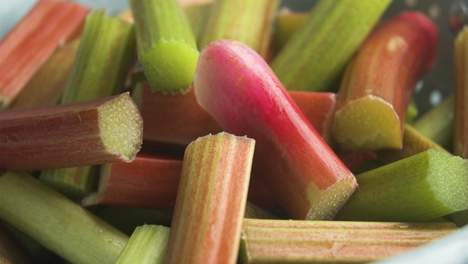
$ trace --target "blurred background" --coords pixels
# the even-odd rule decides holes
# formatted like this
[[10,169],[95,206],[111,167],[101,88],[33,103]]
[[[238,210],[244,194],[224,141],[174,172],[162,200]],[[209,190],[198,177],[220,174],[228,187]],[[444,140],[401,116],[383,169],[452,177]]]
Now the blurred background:
[[[438,26],[440,35],[437,60],[433,70],[415,87],[416,101],[420,115],[433,106],[439,104],[443,98],[452,93],[454,86],[452,45],[454,36],[454,31],[449,22],[451,18],[460,18],[463,22],[468,13],[468,0],[396,0],[385,14],[384,19],[405,10],[418,10],[426,14],[433,19]],[[12,26],[30,9],[36,0],[0,0],[0,37],[7,33]],[[76,1],[95,8],[104,8],[108,9],[110,13],[117,13],[127,7],[127,0],[74,0]],[[306,11],[313,7],[315,0],[284,0],[282,5],[296,11]]]

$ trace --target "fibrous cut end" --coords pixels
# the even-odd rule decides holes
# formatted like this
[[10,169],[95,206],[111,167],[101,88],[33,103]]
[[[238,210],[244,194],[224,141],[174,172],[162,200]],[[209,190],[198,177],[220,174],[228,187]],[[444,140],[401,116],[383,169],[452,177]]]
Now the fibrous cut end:
[[113,154],[121,156],[122,160],[129,162],[133,160],[140,149],[142,141],[143,122],[136,105],[128,95],[129,94],[124,94],[102,105],[98,109],[99,128],[103,145],[107,151]]
[[375,150],[387,148],[398,149],[402,149],[402,130],[399,117],[391,104],[376,96],[370,95],[350,102],[342,107],[336,112],[333,127],[333,139],[345,149],[359,150],[360,149]]

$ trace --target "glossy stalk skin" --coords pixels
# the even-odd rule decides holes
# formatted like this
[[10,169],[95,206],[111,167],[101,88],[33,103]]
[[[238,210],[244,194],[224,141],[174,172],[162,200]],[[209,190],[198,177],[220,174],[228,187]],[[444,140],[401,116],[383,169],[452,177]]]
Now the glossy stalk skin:
[[364,149],[377,150],[387,148],[402,149],[403,135],[406,111],[415,84],[432,65],[435,57],[437,37],[437,28],[426,15],[416,12],[405,12],[380,25],[369,37],[364,43],[359,52],[348,67],[344,76],[338,95],[338,100],[334,124],[332,130],[333,138],[342,148],[351,149]]
[[431,149],[407,158],[361,174],[356,177],[360,186],[358,190],[338,214],[338,219],[365,221],[429,221],[459,211],[468,209],[468,191],[466,187],[468,183],[468,162],[460,158],[447,153]]
[[302,113],[263,59],[251,49],[240,42],[228,41],[218,41],[209,45],[201,55],[195,80],[195,92],[198,103],[227,131],[239,135],[247,135],[257,140],[255,174],[263,176],[284,210],[292,217],[298,219],[317,219],[332,218],[336,212],[346,201],[357,186],[354,176],[341,162]]
[[166,248],[169,237],[169,228],[162,226],[142,225],[144,226],[137,227],[128,242],[115,264],[132,264],[136,263],[141,264],[164,264],[164,260]]
[[254,150],[255,141],[246,137],[238,137],[225,133],[211,135],[200,138],[191,143],[186,149],[171,230],[166,259],[165,263],[169,264],[176,263],[236,263],[239,246],[241,227],[245,209],[249,181]]
[[244,219],[241,244],[241,258],[245,264],[268,263],[366,263],[376,261],[411,250],[456,231],[456,227],[450,223],[401,223],[367,222],[314,221],[268,220],[262,220]]
[[21,21],[0,43],[0,72],[2,72],[0,79],[0,108],[8,106],[17,96],[42,66],[50,57],[58,47],[69,40],[73,39],[80,30],[88,9],[80,5],[68,1],[52,0],[42,0],[37,2],[30,12]]
[[448,149],[452,148],[453,131],[454,121],[455,100],[454,96],[450,96],[444,100],[441,104],[437,106],[425,114],[414,123],[413,127],[421,133],[438,144]]
[[272,62],[272,67],[284,86],[290,89],[318,91],[330,89],[332,84],[339,76],[346,65],[382,15],[391,0],[364,0],[360,1],[348,0],[334,1],[322,0],[318,2],[310,13],[305,25],[293,35],[291,39]]
[[145,74],[153,91],[157,91],[167,93],[176,93],[185,91],[192,83],[199,54],[197,48],[196,41],[188,21],[183,12],[175,0],[131,0],[130,5],[135,18],[139,61],[143,66]]
[[65,88],[73,67],[79,43],[78,39],[58,48],[48,60],[37,72],[28,83],[25,88],[21,91],[10,107],[11,109],[31,108],[56,105],[58,102]]
[[0,230],[0,263],[5,264],[23,264],[32,263],[30,259],[24,255],[22,251],[18,246],[6,233],[6,232],[1,229]]
[[455,109],[454,148],[454,153],[468,159],[468,84],[467,80],[468,68],[468,27],[465,27],[456,37],[454,49],[454,57],[456,73],[455,75],[456,79]]
[[[144,139],[150,141],[166,142],[186,145],[198,137],[212,133],[217,133],[223,130],[217,123],[197,102],[194,95],[193,89],[191,89],[185,94],[181,94],[169,96],[159,93],[152,93],[148,87],[139,86],[133,93],[133,97],[139,106],[144,122]],[[293,92],[288,93],[293,99],[312,124],[322,136],[327,139],[329,134],[336,102],[336,98],[334,93],[319,92]]]
[[[142,142],[142,121],[137,109],[127,93],[122,95],[100,99],[95,101],[61,106],[24,110],[11,111],[0,113],[0,168],[18,170],[35,170],[98,164],[119,161],[131,161],[139,150]],[[114,133],[118,128],[122,133]]]
[[274,45],[275,51],[279,52],[287,43],[291,38],[307,21],[309,14],[305,12],[301,13],[302,12],[293,12],[286,8],[280,10],[275,22],[276,26],[273,36]]
[[226,39],[239,41],[247,45],[256,51],[265,58],[269,58],[270,46],[270,42],[274,19],[280,2],[279,0],[220,0],[215,2],[210,13],[207,24],[201,43],[201,47],[205,47],[210,43],[217,40]]
[[4,173],[0,178],[0,218],[33,238],[48,248],[72,263],[97,264],[115,263],[121,251],[129,239],[123,234],[61,195],[43,185],[31,176],[13,173]]
[[174,207],[182,164],[180,160],[144,155],[138,155],[132,163],[120,162],[104,165],[102,169],[98,191],[84,198],[82,203],[85,207],[99,204],[118,205],[133,207],[158,208],[161,209]]

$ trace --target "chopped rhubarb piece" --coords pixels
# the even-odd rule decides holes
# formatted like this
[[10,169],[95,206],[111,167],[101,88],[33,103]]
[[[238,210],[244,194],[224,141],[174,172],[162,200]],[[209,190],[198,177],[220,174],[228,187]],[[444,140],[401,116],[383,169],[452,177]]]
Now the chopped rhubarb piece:
[[376,150],[386,148],[402,149],[402,144],[406,110],[415,84],[431,66],[434,60],[437,38],[437,29],[430,19],[418,12],[405,12],[381,25],[371,34],[347,69],[339,91],[334,124],[332,130],[333,138],[341,147],[349,149],[367,149]]
[[257,147],[255,169],[256,175],[263,175],[270,188],[274,191],[279,203],[292,217],[300,219],[317,219],[332,218],[353,192],[357,185],[353,174],[344,166],[302,113],[263,59],[254,51],[240,42],[228,41],[220,41],[211,43],[204,51],[200,58],[195,80],[195,92],[197,100],[204,109],[211,114],[226,131],[239,135],[247,135],[257,140]]
[[68,1],[54,0],[39,0],[33,8],[22,20],[0,43],[0,88],[0,107],[9,105],[16,97],[41,67],[50,57],[58,47],[74,37],[79,33],[85,17],[88,11],[85,7]]

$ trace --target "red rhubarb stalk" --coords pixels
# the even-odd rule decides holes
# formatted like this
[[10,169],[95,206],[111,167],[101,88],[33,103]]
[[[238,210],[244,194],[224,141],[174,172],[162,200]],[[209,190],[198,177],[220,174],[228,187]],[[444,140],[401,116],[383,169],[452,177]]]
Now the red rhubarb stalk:
[[15,28],[0,42],[0,87],[0,107],[10,104],[52,54],[56,48],[76,36],[81,29],[85,17],[88,11],[85,7],[68,1],[54,0],[40,0]]
[[402,148],[404,126],[406,110],[415,84],[432,65],[435,57],[437,34],[436,26],[423,14],[416,12],[406,12],[381,25],[367,39],[354,59],[348,66],[339,91],[337,106],[333,128],[333,138],[341,147],[349,149],[372,149],[393,148],[398,149]]
[[238,135],[247,135],[257,140],[256,170],[266,177],[270,188],[274,191],[280,205],[293,217],[299,219],[324,219],[333,217],[357,187],[356,181],[353,175],[336,156],[300,110],[263,59],[251,49],[239,42],[227,41],[220,41],[210,44],[204,51],[200,58],[195,80],[195,92],[197,100],[204,109],[211,114],[225,130]]
[[105,98],[90,102],[53,107],[49,107],[34,109],[0,112],[0,168],[19,170],[33,170],[79,166],[99,164],[118,161],[131,161],[139,150],[142,139],[142,120],[135,105],[127,93],[116,96]]
[[[222,130],[214,119],[197,103],[192,89],[187,93],[170,96],[159,93],[154,93],[150,91],[148,87],[138,88],[137,102],[139,100],[139,106],[144,122],[144,139],[150,141],[166,142],[180,144],[187,144],[198,137],[212,133],[216,133]],[[289,92],[292,98],[317,130],[323,137],[327,138],[331,124],[335,103],[335,94],[323,92]]]

